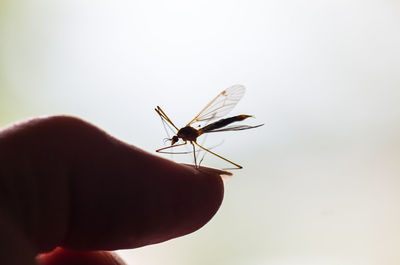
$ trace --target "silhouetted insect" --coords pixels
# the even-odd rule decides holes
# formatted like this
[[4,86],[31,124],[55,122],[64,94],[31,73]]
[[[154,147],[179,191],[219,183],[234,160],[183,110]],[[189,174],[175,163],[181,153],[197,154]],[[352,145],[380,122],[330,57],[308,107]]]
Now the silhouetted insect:
[[[180,129],[177,127],[158,105],[155,110],[161,118],[175,128],[177,132],[175,136],[167,140],[171,141],[171,145],[157,150],[155,151],[163,153],[163,150],[179,146],[186,145],[189,141],[193,148],[195,166],[198,167],[197,163],[195,146],[197,145],[200,148],[234,165],[238,169],[243,167],[219,155],[197,143],[197,138],[201,135],[206,133],[245,130],[259,127],[264,124],[260,124],[255,126],[243,125],[235,125],[227,126],[230,124],[235,122],[242,121],[250,117],[254,117],[251,115],[239,115],[227,118],[220,119],[211,123],[209,122],[222,117],[232,110],[244,95],[245,91],[245,87],[242,85],[234,85],[223,91],[200,111],[186,126]],[[194,125],[199,122],[203,122],[206,123],[196,129]],[[184,140],[183,143],[176,144],[180,139]]]

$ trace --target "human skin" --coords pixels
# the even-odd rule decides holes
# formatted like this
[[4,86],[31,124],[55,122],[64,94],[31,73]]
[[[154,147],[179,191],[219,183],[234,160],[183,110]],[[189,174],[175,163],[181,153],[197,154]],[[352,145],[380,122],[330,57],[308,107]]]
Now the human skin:
[[193,232],[208,222],[218,209],[223,199],[223,181],[217,173],[207,173],[189,166],[178,164],[146,152],[136,147],[119,141],[98,128],[80,119],[66,116],[42,117],[16,124],[0,131],[0,263],[11,265],[29,264],[58,265],[63,264],[76,265],[80,264],[115,265],[124,263],[108,250],[133,248],[161,242]]

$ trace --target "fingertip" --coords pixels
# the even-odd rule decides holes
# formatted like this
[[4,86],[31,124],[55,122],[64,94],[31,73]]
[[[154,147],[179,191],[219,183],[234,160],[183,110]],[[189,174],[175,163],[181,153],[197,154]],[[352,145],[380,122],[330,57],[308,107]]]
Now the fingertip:
[[192,183],[188,186],[188,190],[185,192],[187,197],[193,200],[192,204],[189,203],[192,210],[196,215],[187,219],[190,227],[190,231],[186,231],[185,234],[190,233],[197,230],[203,226],[215,215],[222,203],[224,194],[224,188],[223,175],[230,173],[221,170],[203,167],[195,169],[193,165],[182,165],[190,170],[193,176],[187,175]]
[[[59,245],[73,249],[83,250],[132,248],[160,242],[190,233],[205,225],[216,213],[223,200],[224,188],[221,175],[224,171],[213,170],[178,164],[119,141],[93,125],[77,118],[65,116],[57,116],[36,119],[21,123],[0,134],[7,141],[0,141],[4,162],[13,161],[12,171],[16,179],[20,176],[29,176],[35,181],[37,190],[34,194],[41,194],[39,208],[32,208],[34,212],[38,212],[34,232],[30,237],[40,251],[45,251]],[[25,158],[29,159],[28,167],[22,167]],[[32,219],[25,218],[28,227]],[[3,164],[11,167],[9,162]],[[24,201],[34,201],[28,198]]]
[[63,243],[67,248],[82,249],[109,249],[132,248],[161,242],[191,233],[205,225],[215,214],[222,203],[224,190],[222,179],[216,172],[207,172],[195,169],[190,166],[179,164],[120,142],[104,149],[103,153],[107,158],[96,164],[101,165],[101,170],[94,168],[83,168],[78,171],[83,173],[74,176],[74,199],[71,205],[70,229]]

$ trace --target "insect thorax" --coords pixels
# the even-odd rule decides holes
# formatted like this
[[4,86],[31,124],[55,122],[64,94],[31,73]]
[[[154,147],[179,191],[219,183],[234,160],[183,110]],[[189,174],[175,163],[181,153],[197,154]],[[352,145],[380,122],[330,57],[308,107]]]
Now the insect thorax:
[[188,126],[181,128],[178,132],[178,137],[183,139],[185,142],[185,140],[192,141],[196,141],[197,137],[200,135],[199,131],[190,126]]

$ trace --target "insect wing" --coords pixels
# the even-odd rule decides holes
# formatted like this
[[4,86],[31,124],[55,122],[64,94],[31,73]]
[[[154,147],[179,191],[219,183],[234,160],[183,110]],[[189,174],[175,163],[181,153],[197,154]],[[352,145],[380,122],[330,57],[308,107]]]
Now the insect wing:
[[264,125],[265,124],[260,124],[258,125],[253,126],[247,125],[243,125],[229,126],[224,128],[212,130],[206,131],[204,131],[204,133],[219,132],[233,131],[237,131],[251,129],[259,127]]
[[200,113],[196,115],[194,119],[187,124],[187,126],[192,125],[197,122],[207,122],[224,116],[232,110],[240,100],[243,96],[245,92],[245,87],[242,85],[235,85],[228,88],[223,91],[207,105],[203,109]]

